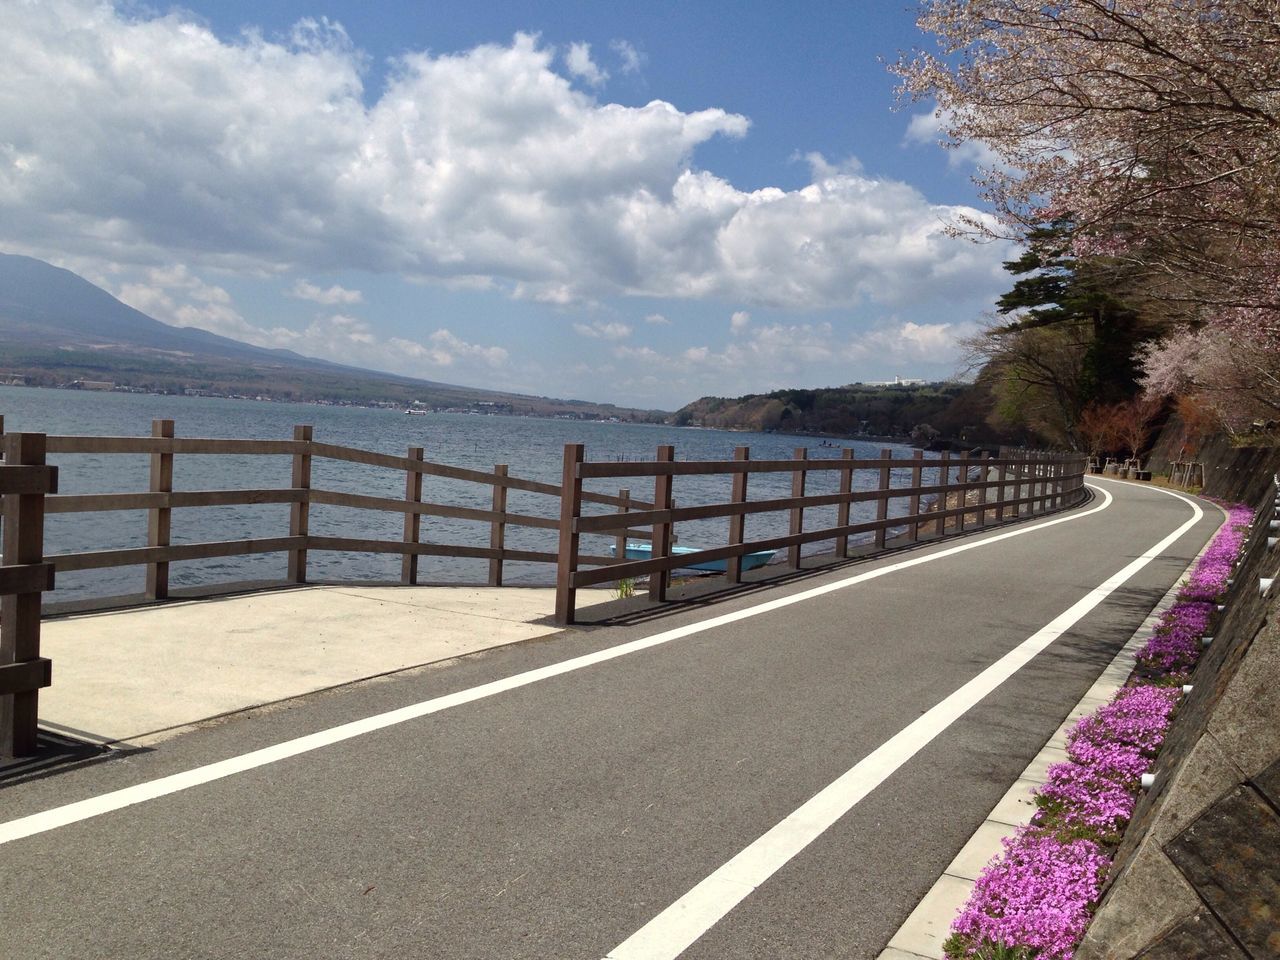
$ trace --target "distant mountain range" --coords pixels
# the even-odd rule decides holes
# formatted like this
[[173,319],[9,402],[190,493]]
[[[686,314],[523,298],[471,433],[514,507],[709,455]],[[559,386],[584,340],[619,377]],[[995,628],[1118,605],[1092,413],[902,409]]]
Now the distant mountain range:
[[419,403],[435,407],[469,407],[484,404],[517,414],[582,416],[661,421],[667,414],[586,402],[504,393],[389,374],[306,357],[289,350],[262,348],[193,327],[173,327],[136,310],[74,273],[30,257],[0,254],[0,382],[24,382],[29,385],[60,386],[83,381],[114,383],[117,388],[166,393],[183,392],[346,403]]

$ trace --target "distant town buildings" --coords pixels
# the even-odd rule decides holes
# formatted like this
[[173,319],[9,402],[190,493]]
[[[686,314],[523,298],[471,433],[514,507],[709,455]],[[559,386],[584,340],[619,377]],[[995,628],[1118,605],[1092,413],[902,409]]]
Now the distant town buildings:
[[890,381],[869,381],[864,384],[868,386],[915,386],[925,384],[930,381],[920,378],[904,378],[896,376]]

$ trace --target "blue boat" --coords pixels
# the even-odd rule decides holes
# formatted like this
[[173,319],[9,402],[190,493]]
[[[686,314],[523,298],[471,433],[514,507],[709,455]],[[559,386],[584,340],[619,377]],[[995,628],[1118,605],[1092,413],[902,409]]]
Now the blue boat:
[[[748,553],[741,557],[741,570],[746,571],[763,566],[773,557],[776,551],[767,550]],[[646,542],[627,542],[625,550],[625,558],[631,560],[647,560],[652,558],[652,546]],[[711,572],[727,572],[727,560],[721,559],[693,563],[681,569],[693,569]],[[673,556],[702,552],[700,548],[675,546],[670,549]],[[610,546],[610,552],[616,555],[616,547]]]

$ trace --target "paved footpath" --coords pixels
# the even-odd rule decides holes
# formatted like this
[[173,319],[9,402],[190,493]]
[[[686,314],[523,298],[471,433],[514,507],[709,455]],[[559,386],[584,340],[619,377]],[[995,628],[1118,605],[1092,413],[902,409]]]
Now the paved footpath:
[[1217,509],[1149,488],[1102,481],[1090,503],[1066,514],[886,556],[639,624],[580,627],[425,671],[305,697],[279,709],[199,728],[144,751],[0,790],[0,956],[31,958],[539,958],[545,960],[874,958],[991,808],[1222,520]]

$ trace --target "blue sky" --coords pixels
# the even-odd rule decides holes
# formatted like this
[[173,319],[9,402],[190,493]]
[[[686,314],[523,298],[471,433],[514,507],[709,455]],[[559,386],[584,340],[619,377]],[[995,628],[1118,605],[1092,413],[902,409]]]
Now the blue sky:
[[509,3],[195,2],[182,7],[45,0],[9,3],[0,46],[0,250],[42,257],[73,269],[159,319],[313,355],[440,381],[670,409],[702,396],[908,377],[946,378],[959,366],[958,345],[1008,282],[999,267],[1010,251],[947,236],[943,226],[977,202],[969,177],[977,151],[945,152],[931,142],[928,104],[894,111],[894,82],[881,61],[922,42],[906,5],[836,3]]

